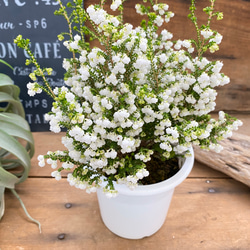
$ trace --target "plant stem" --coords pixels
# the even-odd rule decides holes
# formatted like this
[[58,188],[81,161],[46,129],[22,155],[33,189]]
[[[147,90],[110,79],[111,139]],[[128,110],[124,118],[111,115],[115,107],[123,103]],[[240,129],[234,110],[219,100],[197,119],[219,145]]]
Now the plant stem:
[[215,0],[211,0],[211,4],[210,9],[211,10],[209,14],[208,22],[207,23],[207,27],[210,27],[211,20],[213,15],[214,7]]
[[69,18],[65,10],[64,9],[64,7],[61,1],[62,0],[58,0],[60,6],[62,10],[64,10],[63,13],[63,15],[68,24],[69,30],[69,34],[71,39],[73,39],[73,35],[71,23]]
[[[63,15],[64,17],[67,22],[69,30],[69,35],[71,40],[73,40],[73,35],[72,26],[70,20],[70,19],[67,14],[67,13],[64,9],[64,7],[61,1],[62,0],[58,0],[59,3],[61,8],[63,11]],[[75,65],[74,70],[75,70],[75,74],[77,74],[77,66],[78,65],[74,64]],[[72,51],[72,55],[74,60],[75,60],[75,53],[76,52]]]
[[105,1],[106,0],[101,0],[100,4],[101,6],[101,8],[103,8]]
[[42,77],[45,84],[48,90],[44,89],[53,99],[55,99],[55,95],[48,82],[42,70],[41,69],[40,65],[38,64],[33,54],[27,46],[26,50],[29,55],[30,56],[32,61],[35,66],[39,71],[41,77]]
[[198,57],[201,57],[202,53],[202,49],[204,41],[203,43],[202,39],[201,41],[200,30],[198,26],[197,19],[195,15],[195,8],[196,10],[195,4],[195,0],[191,0],[191,4],[190,11],[191,16],[190,18],[193,23],[194,23],[197,34],[198,44],[197,42],[196,48],[197,46]]

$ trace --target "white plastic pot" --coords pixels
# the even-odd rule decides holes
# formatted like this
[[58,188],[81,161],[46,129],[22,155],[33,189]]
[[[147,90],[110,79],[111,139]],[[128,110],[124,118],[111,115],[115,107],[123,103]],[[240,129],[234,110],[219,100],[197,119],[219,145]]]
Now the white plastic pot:
[[185,180],[191,171],[194,163],[194,155],[192,147],[190,151],[193,156],[186,158],[180,170],[172,177],[162,182],[155,184],[142,186],[138,186],[135,190],[131,190],[125,185],[114,184],[116,189],[119,193],[117,197],[113,198],[107,198],[105,194],[100,190],[97,191],[97,195],[102,219],[107,228],[118,236],[129,239],[138,239],[152,235],[158,231],[164,223],[167,215],[168,210],[175,187]]

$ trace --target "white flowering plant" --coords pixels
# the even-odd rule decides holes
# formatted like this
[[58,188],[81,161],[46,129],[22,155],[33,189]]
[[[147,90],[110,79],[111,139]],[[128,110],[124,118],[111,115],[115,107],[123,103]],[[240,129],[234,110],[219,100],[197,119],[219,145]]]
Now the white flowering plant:
[[[137,27],[124,22],[123,16],[125,0],[112,0],[109,12],[103,0],[97,5],[91,5],[85,10],[82,6],[82,0],[73,0],[65,6],[59,0],[60,8],[55,14],[65,16],[70,32],[58,35],[62,41],[67,34],[70,38],[63,43],[73,56],[63,61],[63,67],[66,71],[65,76],[65,86],[51,88],[45,76],[52,72],[52,68],[41,68],[29,47],[30,39],[23,39],[20,34],[15,40],[18,46],[26,50],[30,56],[26,63],[36,65],[36,70],[29,75],[33,82],[27,84],[29,95],[34,95],[43,91],[47,92],[54,100],[51,112],[45,115],[50,124],[50,130],[57,133],[66,127],[66,135],[61,138],[66,150],[64,151],[48,152],[45,156],[39,155],[39,164],[42,168],[47,160],[54,170],[51,175],[60,181],[62,170],[68,170],[68,180],[71,185],[92,192],[103,182],[108,183],[102,189],[110,196],[115,196],[114,182],[123,183],[132,188],[136,187],[141,179],[149,175],[147,164],[153,156],[164,162],[174,157],[189,157],[191,144],[198,145],[202,148],[218,152],[222,149],[218,141],[232,135],[232,131],[238,129],[242,122],[220,111],[217,121],[208,114],[215,109],[216,92],[215,88],[229,83],[229,77],[220,72],[224,63],[220,61],[210,61],[202,55],[207,51],[216,52],[223,37],[216,31],[212,30],[210,26],[212,18],[222,19],[222,13],[214,10],[215,0],[210,0],[211,5],[203,10],[208,16],[208,22],[199,28],[195,12],[195,0],[191,0],[189,19],[193,22],[197,32],[197,39],[190,39],[173,41],[173,35],[163,26],[174,16],[166,3],[160,3],[156,0],[143,0],[135,5],[136,12],[142,17],[141,25]],[[87,39],[98,41],[100,46],[92,48]],[[43,77],[44,85],[38,84],[38,77]],[[114,10],[116,15],[111,14]]]

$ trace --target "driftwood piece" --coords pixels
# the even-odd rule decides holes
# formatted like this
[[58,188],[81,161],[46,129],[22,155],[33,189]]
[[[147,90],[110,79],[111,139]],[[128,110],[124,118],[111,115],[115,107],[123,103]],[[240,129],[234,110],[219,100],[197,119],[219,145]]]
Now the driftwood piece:
[[194,146],[195,155],[195,159],[200,162],[212,168],[222,172],[231,177],[249,186],[250,186],[250,136],[245,135],[238,133],[233,133],[233,136],[220,142],[224,149],[220,153],[216,153],[213,151],[207,151],[203,150],[196,146]]

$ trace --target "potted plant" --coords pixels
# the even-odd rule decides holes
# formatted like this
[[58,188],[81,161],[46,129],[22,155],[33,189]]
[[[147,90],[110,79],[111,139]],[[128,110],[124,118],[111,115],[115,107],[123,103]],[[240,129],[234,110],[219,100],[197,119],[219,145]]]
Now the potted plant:
[[[165,198],[172,196],[173,190],[190,172],[193,164],[192,143],[202,148],[219,152],[221,148],[217,141],[231,136],[232,131],[237,129],[241,122],[221,111],[217,120],[208,115],[215,107],[216,92],[215,87],[229,83],[229,78],[220,72],[223,65],[221,61],[210,61],[202,55],[207,51],[214,52],[219,49],[222,36],[210,27],[212,18],[222,19],[222,13],[213,11],[215,0],[210,0],[211,5],[203,10],[208,16],[208,23],[199,27],[195,13],[195,1],[191,0],[189,19],[193,22],[197,32],[197,39],[172,41],[173,36],[164,26],[173,16],[166,3],[160,3],[156,0],[140,1],[135,5],[136,12],[143,17],[140,26],[136,27],[124,22],[123,15],[125,1],[115,0],[111,2],[111,10],[106,9],[107,5],[101,0],[99,5],[90,5],[85,11],[80,0],[72,0],[65,7],[59,0],[60,8],[55,14],[65,16],[70,30],[58,36],[61,41],[66,35],[70,38],[63,43],[72,54],[72,58],[64,59],[63,64],[65,71],[65,86],[52,89],[45,77],[52,72],[52,68],[41,68],[29,47],[30,41],[19,35],[14,42],[29,54],[26,64],[35,64],[36,70],[29,75],[33,82],[27,84],[29,95],[34,95],[43,91],[47,92],[54,100],[51,112],[45,115],[50,124],[50,130],[57,133],[66,127],[66,135],[61,139],[66,148],[65,151],[48,152],[45,156],[39,155],[39,166],[44,167],[46,159],[54,170],[51,175],[60,181],[62,171],[69,171],[68,178],[69,184],[89,192],[98,191],[98,198],[103,221],[111,231],[125,238],[140,238],[151,235],[158,230],[164,221],[169,203]],[[169,179],[153,184],[143,181],[158,171],[161,165],[165,171],[177,158],[179,162],[177,173]],[[132,195],[132,207],[128,215],[124,213],[130,208],[126,201]],[[149,218],[152,214],[157,216],[163,208],[166,210],[161,218]],[[95,40],[99,43],[98,47],[91,47],[88,40]],[[152,211],[155,203],[161,206]],[[160,201],[154,198],[153,194],[158,194]],[[107,212],[102,208],[103,202],[107,208]],[[167,194],[159,192],[162,187]],[[149,201],[147,194],[154,200]],[[157,225],[150,227],[157,220]],[[107,199],[116,196],[116,199]]]
[[[21,183],[27,179],[31,165],[30,160],[34,154],[34,141],[29,125],[25,119],[25,113],[19,97],[20,90],[18,86],[14,84],[10,77],[4,74],[0,73],[0,220],[4,214],[5,209],[4,198],[4,193],[6,188],[11,190],[11,191],[20,202],[28,218],[40,226],[40,223],[32,218],[28,213],[21,199],[15,190],[15,185]],[[12,68],[9,64],[2,60],[0,62]]]

